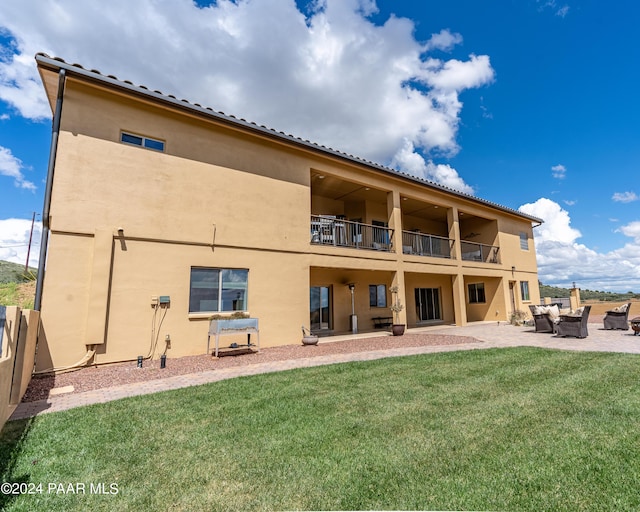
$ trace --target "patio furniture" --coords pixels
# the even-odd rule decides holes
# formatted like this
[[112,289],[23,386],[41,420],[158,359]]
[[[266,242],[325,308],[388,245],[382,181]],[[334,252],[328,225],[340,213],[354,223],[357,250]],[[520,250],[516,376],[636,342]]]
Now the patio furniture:
[[557,304],[553,304],[551,305],[530,305],[529,308],[534,320],[535,332],[550,333],[555,333],[555,320],[559,319],[560,312]]
[[381,317],[373,317],[372,319],[374,323],[374,328],[376,329],[387,328],[393,325],[393,318],[391,317],[383,317],[379,316]]
[[591,307],[588,305],[577,309],[574,313],[567,315],[561,315],[558,323],[556,327],[556,334],[563,337],[570,336],[580,338],[586,338],[588,334],[587,326],[588,318]]
[[605,313],[604,320],[604,329],[613,329],[628,330],[629,328],[628,318],[631,302],[626,304]]
[[640,317],[635,317],[630,321],[631,327],[632,328],[634,332],[634,336],[640,334]]
[[[228,348],[232,349],[236,349],[240,347],[246,347],[250,350],[252,347],[256,347],[258,352],[260,351],[259,330],[257,318],[230,318],[228,319],[214,319],[210,321],[207,343],[207,354],[210,354],[210,340],[213,335],[215,338],[215,349],[214,354],[216,358],[220,355],[219,337],[224,335],[241,334],[247,334],[247,344],[232,343]],[[251,333],[257,334],[257,343],[251,343]]]

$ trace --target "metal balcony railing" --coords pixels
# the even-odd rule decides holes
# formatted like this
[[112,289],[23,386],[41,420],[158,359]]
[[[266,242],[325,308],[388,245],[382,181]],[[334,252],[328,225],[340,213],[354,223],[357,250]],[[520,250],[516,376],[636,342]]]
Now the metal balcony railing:
[[464,241],[461,241],[461,256],[462,260],[483,262],[499,264],[499,247]]
[[390,252],[392,247],[393,230],[387,227],[366,224],[324,215],[311,215],[311,243],[316,244],[351,248],[376,250]]
[[443,237],[407,231],[403,231],[402,235],[403,253],[408,254],[446,258],[451,258],[451,251],[453,240]]

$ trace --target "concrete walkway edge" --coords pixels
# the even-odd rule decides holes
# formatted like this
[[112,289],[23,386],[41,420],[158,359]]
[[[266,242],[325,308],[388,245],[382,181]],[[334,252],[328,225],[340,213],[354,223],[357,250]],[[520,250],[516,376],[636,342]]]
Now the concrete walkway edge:
[[447,345],[411,347],[339,354],[253,364],[243,366],[179,375],[161,379],[138,382],[83,392],[52,396],[45,400],[19,403],[9,421],[31,417],[44,413],[62,411],[77,407],[98,403],[104,403],[125,398],[200,385],[238,377],[262,374],[300,368],[312,367],[356,361],[368,361],[391,357],[407,356],[430,353],[505,347],[530,346],[566,350],[640,353],[640,337],[634,336],[632,331],[606,331],[598,324],[589,325],[590,336],[586,339],[562,338],[549,334],[537,333],[530,329],[491,322],[484,322],[463,327],[443,326],[428,328],[429,333],[474,337],[478,342]]

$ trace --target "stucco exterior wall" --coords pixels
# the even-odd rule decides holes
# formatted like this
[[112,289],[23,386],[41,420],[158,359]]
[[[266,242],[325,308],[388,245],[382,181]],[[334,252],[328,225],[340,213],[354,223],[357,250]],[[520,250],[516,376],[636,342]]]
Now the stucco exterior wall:
[[[391,316],[390,309],[370,307],[368,289],[370,284],[398,285],[405,309],[400,317],[411,326],[418,325],[415,288],[439,289],[443,323],[507,319],[511,301],[509,281],[529,280],[532,302],[539,302],[531,221],[478,202],[387,173],[319,151],[308,150],[237,127],[75,79],[67,80],[51,202],[51,232],[42,299],[42,327],[37,364],[39,370],[64,367],[82,359],[91,347],[97,351],[93,362],[106,363],[165,353],[170,357],[205,353],[209,313],[189,314],[190,272],[193,267],[248,269],[248,313],[259,319],[262,347],[299,342],[302,325],[309,326],[309,286],[328,286],[332,289],[333,331],[348,332],[351,297],[347,284],[355,284],[354,300],[360,328],[373,329],[373,316]],[[312,213],[359,219],[364,223],[385,222],[394,230],[391,250],[363,250],[310,243],[310,217]],[[403,253],[402,229],[415,229],[454,240],[451,259]],[[462,261],[460,243],[466,232],[475,233],[473,241],[500,247],[500,262]],[[328,194],[313,184],[318,173],[341,180],[337,186],[363,190],[350,201],[340,199],[341,193]],[[122,131],[164,141],[165,152],[157,152],[119,142]],[[403,213],[403,202],[408,199],[443,208],[438,219]],[[466,286],[471,282],[485,282],[487,304],[468,305]],[[169,307],[152,307],[152,297],[170,296]],[[529,250],[520,249],[520,232],[529,236]]]

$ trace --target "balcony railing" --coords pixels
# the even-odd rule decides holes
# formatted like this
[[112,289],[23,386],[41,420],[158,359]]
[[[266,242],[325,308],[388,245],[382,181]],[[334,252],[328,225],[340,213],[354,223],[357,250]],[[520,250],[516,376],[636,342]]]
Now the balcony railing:
[[489,263],[500,263],[499,258],[499,247],[464,241],[461,241],[462,260],[473,261],[477,261]]
[[403,231],[402,237],[403,251],[404,254],[412,254],[424,256],[428,256],[446,258],[451,258],[451,249],[453,240],[447,238],[407,231]]
[[351,248],[376,250],[390,252],[392,248],[392,242],[393,230],[387,227],[371,225],[323,215],[311,215],[311,243],[316,244]]

